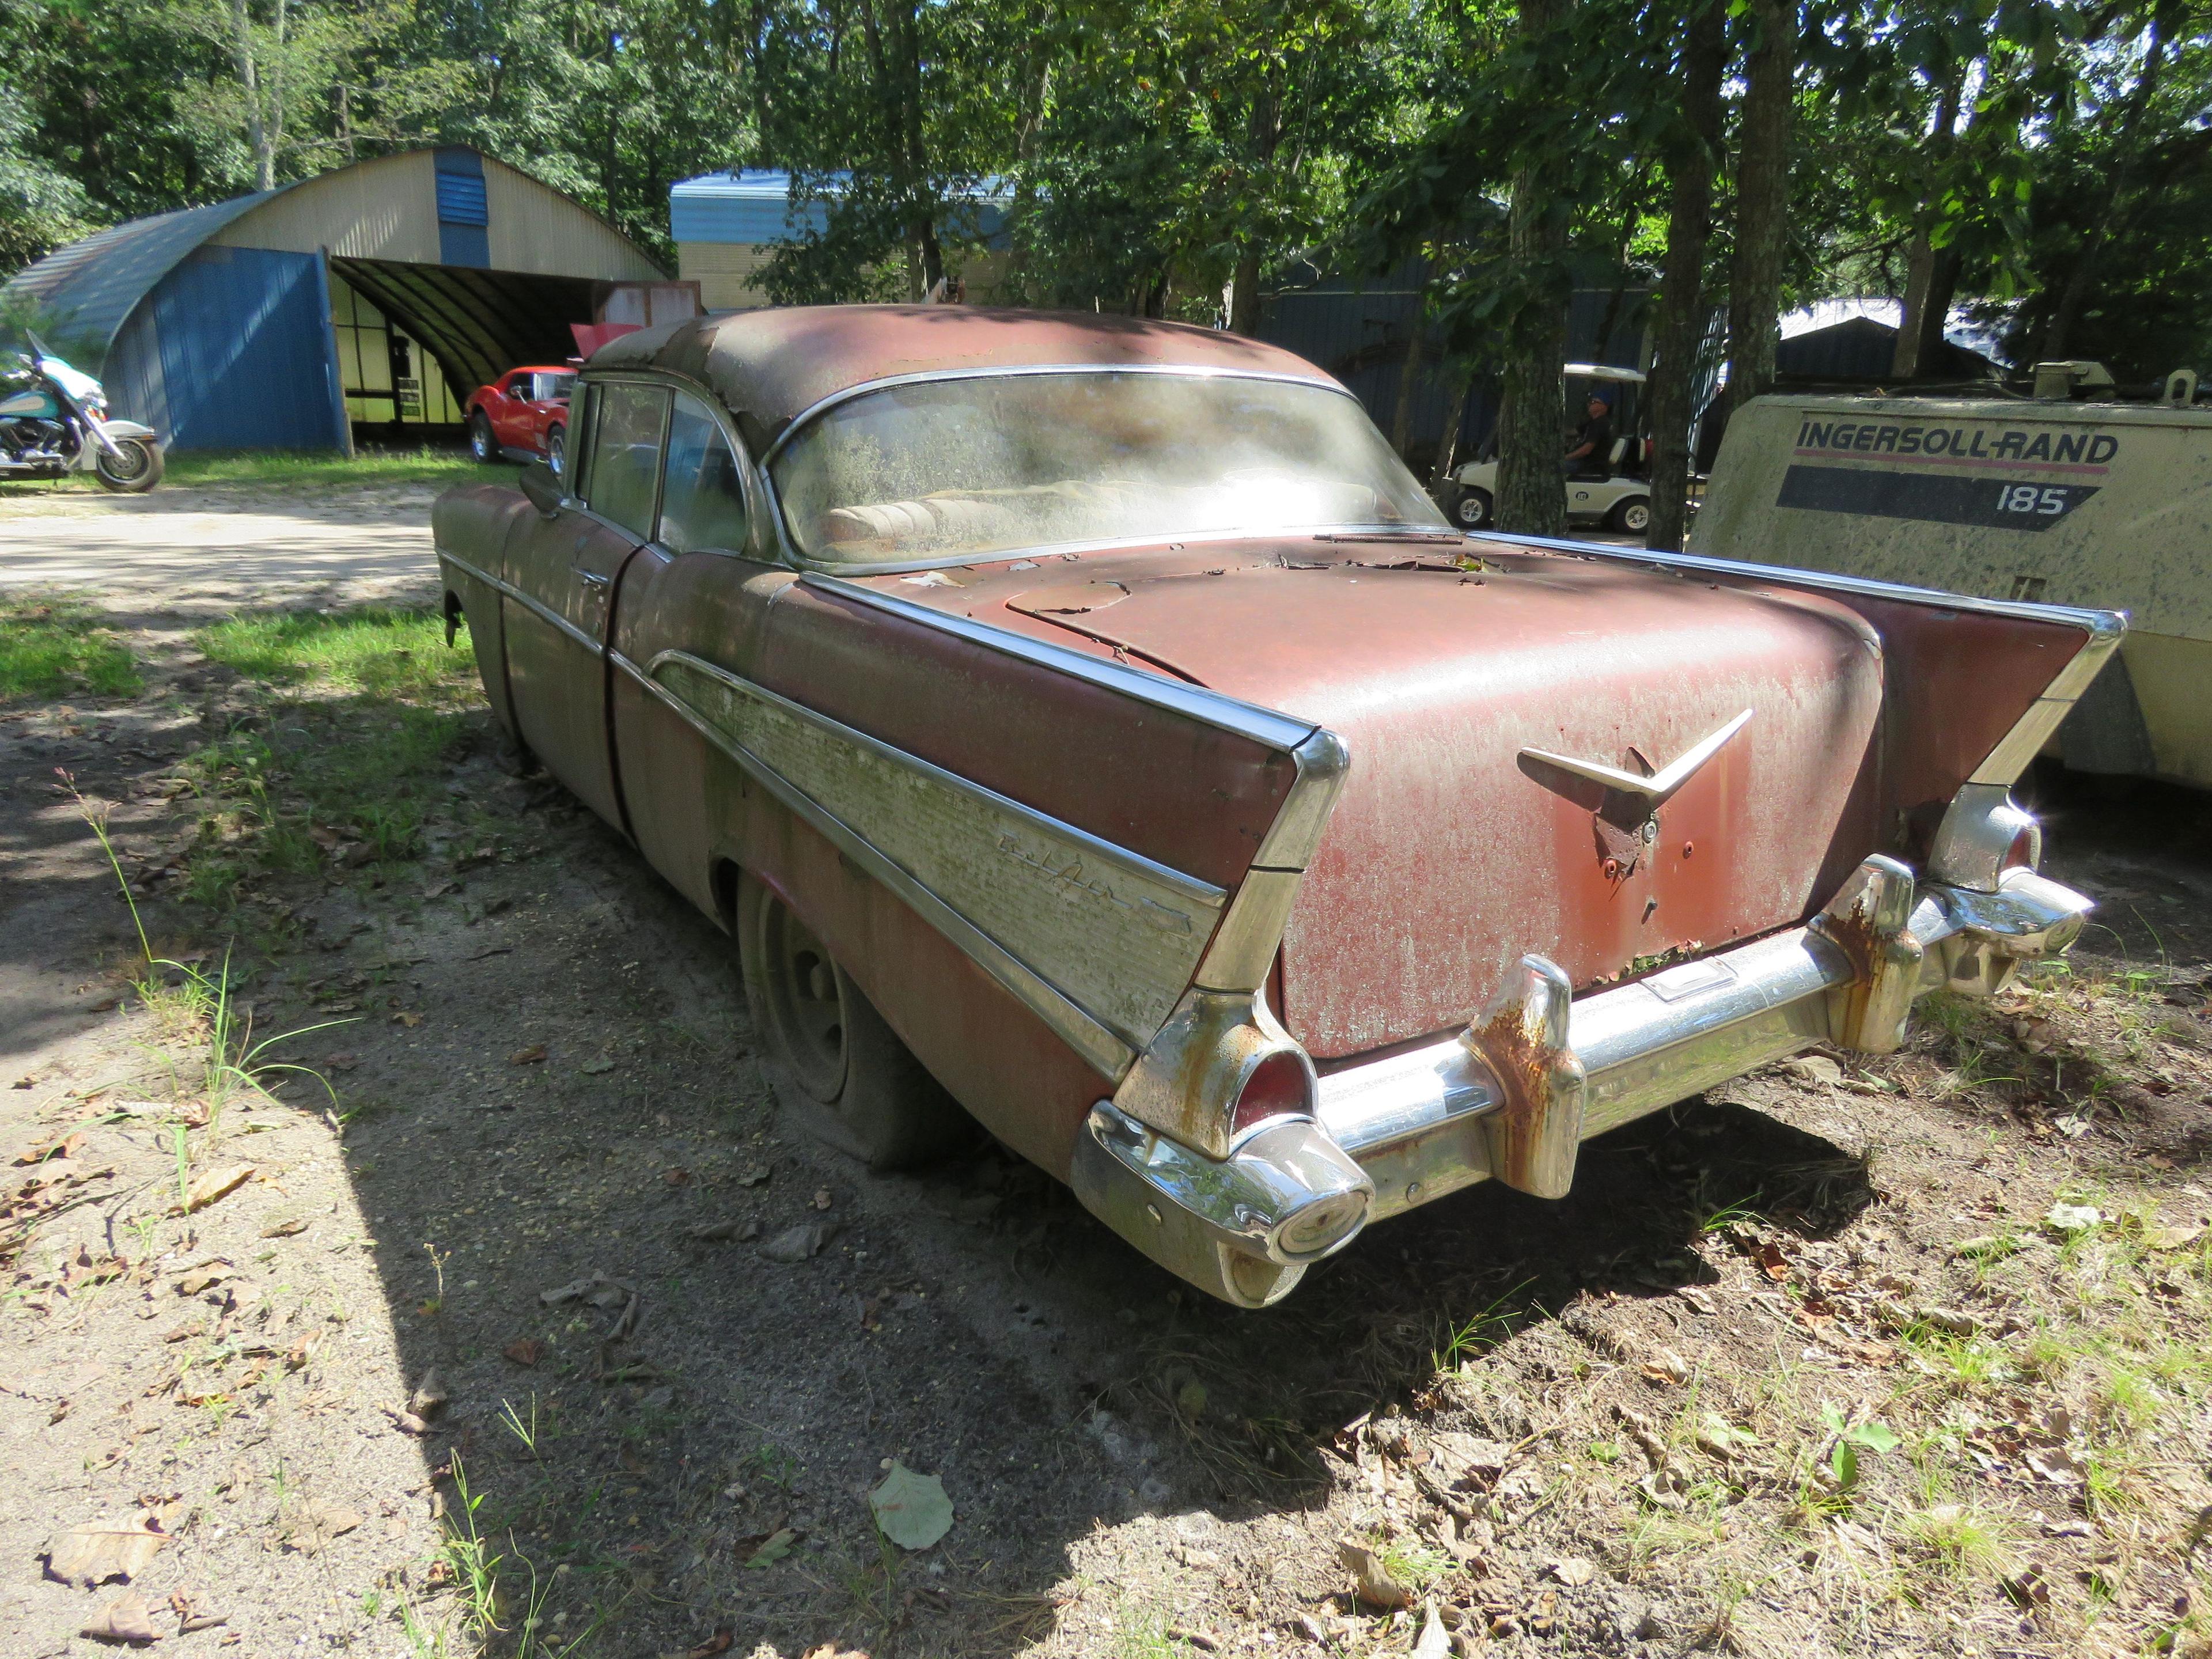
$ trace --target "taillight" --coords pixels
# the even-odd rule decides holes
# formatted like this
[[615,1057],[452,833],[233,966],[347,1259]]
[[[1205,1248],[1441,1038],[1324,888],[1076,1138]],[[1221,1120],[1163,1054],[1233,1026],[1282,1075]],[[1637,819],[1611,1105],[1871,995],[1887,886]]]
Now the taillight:
[[2031,820],[2014,836],[2002,861],[2002,869],[2025,868],[2033,870],[2039,866],[2041,850],[2041,831],[2039,824]]
[[1231,1139],[1271,1118],[1310,1114],[1312,1109],[1305,1065],[1297,1053],[1279,1050],[1264,1058],[1248,1076],[1236,1103],[1231,1119]]

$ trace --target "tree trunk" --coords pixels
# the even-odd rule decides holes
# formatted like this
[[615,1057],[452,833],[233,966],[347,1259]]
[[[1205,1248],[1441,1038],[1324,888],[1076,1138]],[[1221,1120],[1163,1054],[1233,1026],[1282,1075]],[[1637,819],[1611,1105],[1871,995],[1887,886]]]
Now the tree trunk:
[[1722,155],[1722,84],[1728,55],[1724,26],[1727,0],[1697,0],[1687,22],[1683,42],[1681,108],[1679,137],[1668,158],[1670,182],[1668,229],[1657,305],[1656,356],[1647,386],[1647,406],[1653,442],[1650,469],[1651,515],[1646,545],[1660,551],[1680,551],[1686,537],[1692,386],[1696,355],[1705,331],[1707,307],[1703,276],[1710,234],[1714,179]]
[[1425,258],[1417,270],[1411,325],[1395,397],[1391,437],[1392,447],[1402,459],[1407,453],[1414,398],[1422,374],[1428,265]]
[[1451,406],[1431,474],[1430,487],[1432,495],[1441,491],[1451,477],[1456,466],[1468,404],[1472,398],[1477,377],[1471,374],[1460,389],[1458,396]]
[[[1922,365],[1930,360],[1929,317],[1942,252],[1934,247],[1929,212],[1923,207],[1907,248],[1907,275],[1891,371],[1893,379],[1910,380],[1920,374]],[[1954,149],[1960,106],[1964,93],[1964,71],[1946,80],[1928,140],[1929,147],[1943,158]],[[1942,318],[1948,313],[1949,296],[1946,291],[1937,306],[1934,337],[1940,342]],[[1934,177],[1939,195],[1948,186],[1943,173],[1939,169]],[[1957,255],[1952,253],[1950,288],[1956,288]]]
[[356,143],[351,120],[349,88],[341,82],[335,86],[337,106],[337,122],[343,155],[349,163],[356,159]]
[[1261,254],[1256,242],[1247,240],[1240,245],[1232,272],[1228,311],[1229,331],[1247,337],[1255,334],[1259,318],[1259,281]]
[[273,189],[275,182],[275,161],[282,144],[284,114],[284,64],[287,29],[287,0],[276,0],[274,30],[275,53],[270,65],[270,94],[268,112],[264,123],[267,155],[261,169],[264,179],[261,189]]
[[[1535,155],[1522,161],[1513,174],[1508,228],[1510,267],[1521,299],[1513,312],[1504,357],[1495,514],[1503,530],[1555,537],[1565,530],[1564,457],[1565,422],[1562,383],[1571,283],[1562,261],[1567,241],[1566,204],[1558,199],[1552,158]],[[1551,29],[1568,8],[1563,0],[1522,0],[1519,31],[1542,52]]]
[[258,75],[252,37],[252,23],[246,0],[230,0],[230,9],[234,31],[234,61],[245,96],[248,145],[254,159],[257,190],[267,191],[274,188],[274,157],[264,125]]
[[1787,240],[1790,158],[1797,27],[1796,0],[1751,0],[1750,14],[1756,33],[1747,57],[1739,173],[1735,244],[1730,272],[1729,376],[1724,404],[1728,412],[1768,389],[1773,379],[1781,279]]

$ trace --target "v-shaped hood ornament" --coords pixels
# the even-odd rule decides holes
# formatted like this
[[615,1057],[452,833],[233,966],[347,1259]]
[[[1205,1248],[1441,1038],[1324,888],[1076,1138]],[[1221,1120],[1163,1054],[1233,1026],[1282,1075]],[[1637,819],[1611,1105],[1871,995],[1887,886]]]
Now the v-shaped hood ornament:
[[1532,747],[1522,748],[1522,755],[1609,789],[1642,798],[1655,810],[1675,793],[1753,718],[1753,710],[1747,708],[1657,772],[1647,777],[1597,763],[1578,759]]

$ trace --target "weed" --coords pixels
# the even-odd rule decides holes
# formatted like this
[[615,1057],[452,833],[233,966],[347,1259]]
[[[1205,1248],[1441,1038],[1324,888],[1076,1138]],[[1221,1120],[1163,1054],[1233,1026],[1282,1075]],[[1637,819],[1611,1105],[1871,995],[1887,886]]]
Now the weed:
[[1906,1511],[1901,1517],[1900,1528],[1906,1540],[1942,1573],[1949,1577],[1995,1576],[2009,1569],[2014,1555],[2010,1536],[2001,1522],[1982,1510],[1959,1504],[1941,1504],[1927,1509]]
[[486,1495],[471,1492],[462,1455],[457,1449],[451,1456],[451,1477],[459,1503],[447,1510],[451,1523],[441,1553],[452,1573],[465,1624],[472,1634],[481,1637],[501,1632],[501,1571],[505,1556],[492,1553],[478,1527],[477,1512]]
[[64,599],[36,600],[0,597],[0,704],[79,695],[106,698],[134,696],[143,687],[132,655],[85,605]]
[[1392,1578],[1419,1591],[1450,1571],[1452,1565],[1449,1557],[1403,1536],[1384,1542],[1380,1552],[1381,1560]]
[[1430,1356],[1431,1370],[1439,1374],[1455,1370],[1465,1361],[1511,1334],[1515,1316],[1512,1309],[1532,1280],[1526,1280],[1514,1286],[1463,1322],[1445,1322],[1443,1346],[1432,1349]]
[[526,1420],[512,1401],[502,1400],[501,1420],[522,1444],[527,1455],[534,1461],[541,1456],[540,1445],[556,1437],[555,1423],[550,1412],[541,1420],[540,1406],[534,1390],[531,1396]]

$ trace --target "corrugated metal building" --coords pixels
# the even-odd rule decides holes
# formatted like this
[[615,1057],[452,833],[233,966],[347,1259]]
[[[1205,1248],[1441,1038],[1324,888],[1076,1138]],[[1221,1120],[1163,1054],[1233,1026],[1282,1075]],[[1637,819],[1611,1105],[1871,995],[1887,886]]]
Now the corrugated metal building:
[[33,300],[58,328],[105,357],[100,370],[116,413],[151,424],[177,447],[349,447],[356,427],[396,437],[458,427],[462,403],[475,386],[524,362],[562,362],[575,350],[568,325],[591,322],[604,285],[663,276],[645,252],[568,197],[472,149],[449,147],[371,159],[270,191],[127,222],[57,251],[11,278],[5,291]]
[[[756,308],[771,302],[756,278],[780,246],[822,231],[828,225],[828,205],[819,198],[793,201],[792,174],[773,168],[708,173],[673,184],[670,191],[671,234],[677,246],[679,276],[699,283],[702,304],[712,311]],[[1012,191],[988,185],[971,199],[973,224],[960,227],[981,235],[990,246],[985,252],[963,252],[954,257],[969,303],[994,303],[1009,270],[1005,229]],[[840,173],[830,176],[824,185],[832,196],[844,188],[852,175]]]

